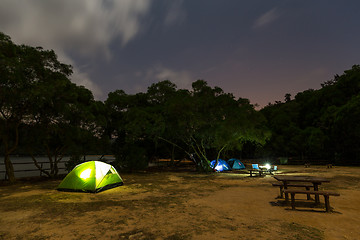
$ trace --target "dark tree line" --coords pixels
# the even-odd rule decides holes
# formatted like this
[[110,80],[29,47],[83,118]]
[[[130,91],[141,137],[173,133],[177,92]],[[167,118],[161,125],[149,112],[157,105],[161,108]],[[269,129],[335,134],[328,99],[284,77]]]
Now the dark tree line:
[[[108,98],[105,102],[106,109],[110,115],[107,132],[115,139],[113,152],[118,156],[120,166],[129,168],[136,167],[131,165],[147,164],[148,159],[153,156],[166,157],[173,160],[192,157],[199,170],[208,170],[209,166],[208,161],[233,152],[242,150],[244,143],[249,142],[256,144],[264,144],[269,135],[265,125],[265,118],[258,112],[254,108],[247,99],[235,99],[233,95],[225,93],[218,87],[210,88],[204,80],[198,80],[192,84],[192,90],[177,89],[175,85],[166,79],[150,86],[147,92],[133,95],[127,95],[121,90],[110,93]],[[144,161],[133,161],[137,159]]]
[[[20,153],[30,155],[36,165],[45,174],[51,177],[57,175],[58,171],[57,164],[66,153],[79,151],[85,145],[89,145],[96,140],[101,133],[97,111],[101,111],[103,103],[95,101],[91,92],[70,82],[69,77],[72,73],[71,66],[59,62],[55,53],[41,48],[14,44],[7,35],[0,33],[0,144],[4,159],[7,176],[10,182],[15,182],[14,171],[10,155]],[[39,153],[48,155],[51,170],[43,170],[37,162],[36,157]]]
[[[199,170],[206,171],[210,170],[207,161],[241,151],[246,144],[262,145],[270,134],[265,125],[265,119],[260,112],[256,111],[247,99],[236,99],[232,94],[226,93],[219,87],[210,88],[204,80],[194,82],[191,90],[177,89],[176,85],[167,80],[151,85],[146,92],[130,95],[121,90],[110,92],[105,102],[95,101],[91,92],[83,87],[71,83],[70,78],[72,71],[71,66],[59,62],[55,53],[41,48],[14,44],[8,36],[1,33],[0,38],[0,144],[9,181],[15,181],[13,167],[10,156],[14,154],[24,154],[32,157],[34,163],[42,172],[50,177],[56,176],[58,172],[57,165],[64,155],[71,155],[72,165],[81,162],[80,156],[92,153],[115,154],[117,167],[130,170],[147,167],[150,158],[161,157],[174,159],[191,158]],[[41,169],[35,157],[41,154],[49,158],[50,170]]]
[[325,159],[330,162],[337,164],[343,164],[360,165],[360,65],[355,65],[350,69],[345,71],[341,76],[335,75],[333,79],[322,84],[320,90],[313,90],[311,89],[298,93],[292,101],[289,95],[285,95],[285,102],[278,102],[275,104],[270,104],[260,111],[268,119],[268,125],[272,132],[272,136],[264,148],[265,154],[273,156],[279,156],[294,157],[300,159],[312,159],[316,164],[316,160]]
[[[114,154],[116,158],[115,167],[131,170],[145,168],[151,158],[170,158],[173,164],[184,158],[193,160],[198,170],[209,171],[209,160],[232,157],[273,157],[282,156],[312,159],[329,159],[342,164],[359,164],[360,120],[360,67],[356,66],[322,85],[321,90],[308,90],[297,94],[292,101],[290,93],[285,95],[285,101],[273,103],[257,112],[247,99],[241,98],[236,99],[231,93],[225,93],[220,87],[210,87],[204,79],[193,82],[190,90],[178,89],[176,85],[167,80],[152,84],[145,93],[127,94],[122,90],[112,91],[104,102],[94,100],[92,93],[86,88],[71,83],[70,78],[72,71],[71,66],[59,62],[54,51],[14,44],[7,35],[0,33],[0,144],[9,181],[15,181],[11,155],[16,154],[24,154],[32,157],[34,163],[42,172],[50,177],[56,176],[58,172],[57,165],[64,155],[72,156],[68,166],[81,162],[86,154]],[[35,157],[39,155],[47,155],[50,165],[50,170],[41,169]]]

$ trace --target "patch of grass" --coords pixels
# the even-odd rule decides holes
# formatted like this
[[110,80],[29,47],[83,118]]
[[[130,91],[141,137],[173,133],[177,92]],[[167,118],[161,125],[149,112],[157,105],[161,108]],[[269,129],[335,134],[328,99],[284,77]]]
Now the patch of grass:
[[253,225],[249,225],[246,227],[250,230],[252,230],[261,231],[261,230],[263,227],[257,224]]
[[181,233],[176,233],[174,234],[173,234],[169,236],[164,238],[164,240],[187,240],[192,238],[190,237],[192,236]]
[[57,192],[53,194],[44,195],[46,196],[43,195],[42,199],[44,200],[51,201],[65,201],[69,200],[74,201],[80,201],[82,199],[82,195],[78,194],[74,194],[59,192]]
[[10,239],[8,238],[6,233],[0,232],[0,240],[1,240]]
[[[42,194],[22,197],[11,198],[4,200],[0,200],[0,211],[16,211],[20,209],[23,210],[37,210],[41,212],[44,217],[61,216],[73,213],[78,214],[95,211],[99,211],[103,210],[108,207],[121,206],[122,201],[106,200],[98,201],[82,202],[80,195],[60,195]],[[58,200],[65,200],[63,199],[80,200],[80,201],[66,202],[62,202]]]
[[82,239],[93,240],[97,240],[98,238],[99,237],[94,234],[81,234],[77,236],[78,239]]
[[293,239],[300,240],[323,240],[324,238],[324,232],[316,228],[303,225],[296,223],[292,222],[294,223],[285,223],[281,224],[281,227],[284,231],[285,232],[289,234],[283,239],[295,240]]
[[36,235],[32,236],[26,235],[26,237],[18,238],[21,239],[36,240],[47,240],[52,238],[50,236]]
[[120,234],[118,237],[120,238],[118,239],[135,240],[155,240],[156,238],[155,234],[151,233],[147,231],[143,231],[142,229],[138,229],[134,230]]
[[339,185],[341,185],[341,188],[344,189],[352,189],[355,187],[360,186],[360,177],[348,176],[341,175],[337,175],[333,177],[331,183],[335,183],[328,186],[326,186],[330,189],[335,187],[334,184]]

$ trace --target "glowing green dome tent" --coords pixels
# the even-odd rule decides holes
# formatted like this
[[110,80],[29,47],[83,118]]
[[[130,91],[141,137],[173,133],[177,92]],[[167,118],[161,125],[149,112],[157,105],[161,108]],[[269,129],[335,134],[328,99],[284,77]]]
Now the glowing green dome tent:
[[58,187],[58,190],[65,191],[71,191],[96,192],[123,185],[123,181],[122,179],[114,167],[106,163],[98,161],[89,161],[78,165],[65,177]]

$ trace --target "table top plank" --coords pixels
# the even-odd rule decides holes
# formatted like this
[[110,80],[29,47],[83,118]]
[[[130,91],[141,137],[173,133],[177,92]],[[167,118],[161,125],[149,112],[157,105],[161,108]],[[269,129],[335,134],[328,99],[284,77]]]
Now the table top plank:
[[274,176],[274,178],[279,181],[294,182],[310,182],[315,183],[330,182],[330,180],[326,178],[323,177],[299,175],[278,175]]

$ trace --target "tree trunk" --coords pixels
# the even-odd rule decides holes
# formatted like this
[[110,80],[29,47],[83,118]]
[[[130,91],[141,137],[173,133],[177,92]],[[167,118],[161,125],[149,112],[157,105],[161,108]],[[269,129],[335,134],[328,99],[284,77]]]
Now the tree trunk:
[[173,166],[174,164],[174,160],[175,156],[174,158],[175,147],[176,146],[172,145],[171,157],[170,166]]
[[216,161],[212,169],[214,170],[212,171],[216,171],[216,169],[215,169],[219,161],[220,156],[222,151],[226,148],[227,144],[225,144],[218,152],[217,156]]
[[44,170],[42,167],[42,165],[39,165],[36,159],[31,152],[30,155],[31,156],[33,161],[35,165],[40,171],[41,172],[48,176],[49,177],[51,177],[48,171]]
[[[9,147],[8,135],[4,134],[2,137],[3,142],[4,146],[4,161],[6,173],[6,175],[10,183],[14,183],[16,180],[15,176],[14,171],[13,165],[10,159],[10,154],[15,151],[18,145],[19,138],[19,134],[18,130],[19,126],[20,123],[16,123],[18,124],[15,124],[15,141],[12,147]],[[6,125],[5,129],[8,129],[7,124],[4,125]]]
[[63,153],[58,153],[55,157],[55,159],[52,171],[53,177],[56,177],[57,176],[59,171],[58,164],[62,159],[63,157]]
[[4,161],[6,172],[7,177],[10,183],[14,183],[16,180],[14,173],[14,170],[12,162],[10,160],[9,154],[7,151],[5,152]]

